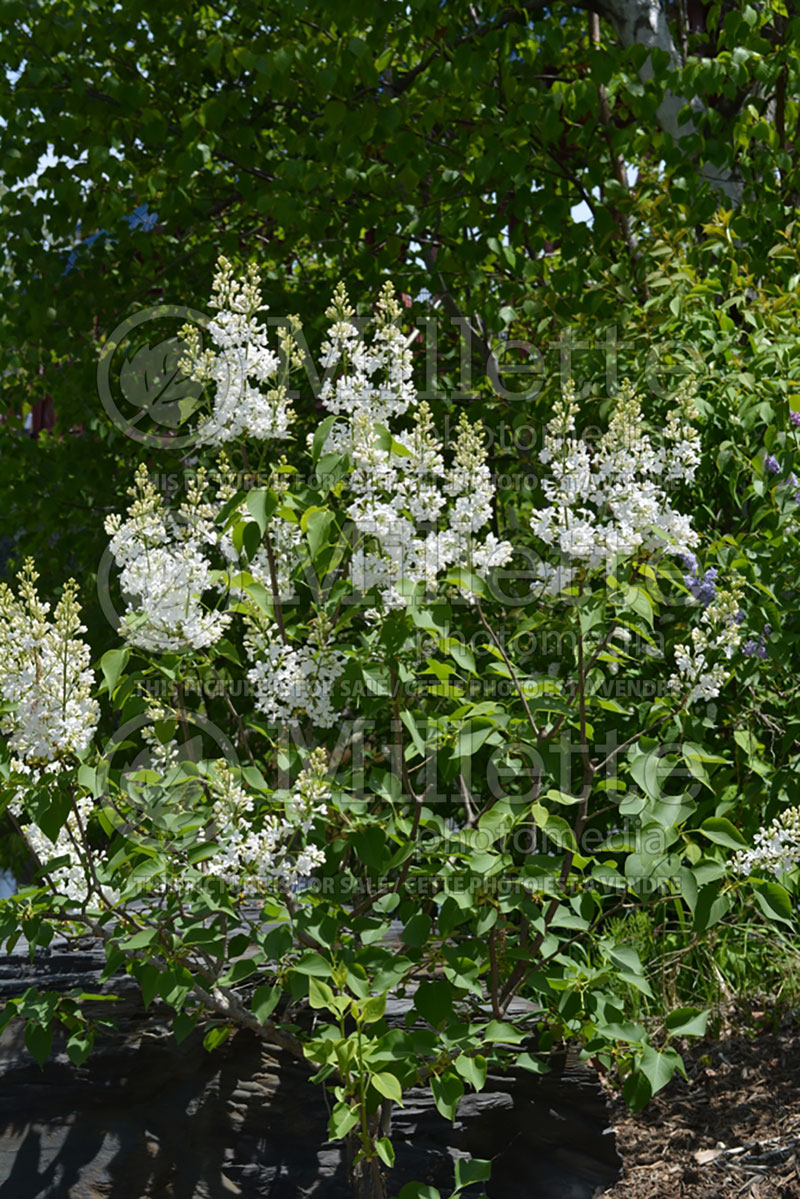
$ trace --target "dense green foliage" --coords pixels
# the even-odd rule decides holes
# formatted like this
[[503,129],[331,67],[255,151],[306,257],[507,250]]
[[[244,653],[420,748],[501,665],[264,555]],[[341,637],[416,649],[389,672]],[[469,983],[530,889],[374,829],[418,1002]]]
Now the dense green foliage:
[[[360,1118],[367,1161],[390,1164],[376,1111],[415,1079],[429,1080],[443,1115],[532,1029],[542,1055],[558,1037],[577,1037],[638,1107],[681,1066],[672,1042],[701,1031],[740,991],[796,992],[794,873],[732,878],[727,859],[800,798],[799,503],[798,389],[800,22],[780,4],[667,5],[676,56],[648,51],[623,36],[612,6],[513,4],[383,4],[374,12],[338,3],[118,9],[59,3],[5,4],[0,140],[6,283],[0,305],[5,421],[0,429],[6,577],[33,553],[48,598],[77,577],[92,651],[103,669],[101,739],[142,717],[153,684],[181,697],[158,737],[193,719],[229,733],[239,759],[238,781],[264,804],[281,804],[313,746],[325,746],[334,787],[321,888],[299,912],[275,895],[247,941],[228,947],[227,920],[240,919],[234,898],[210,887],[143,920],[114,912],[96,924],[109,938],[109,970],[132,968],[146,993],[172,1004],[179,1037],[211,1013],[210,1047],[238,1022],[279,1029],[287,997],[332,1020],[305,1050],[338,1092],[332,1135],[349,1135]],[[205,312],[211,268],[219,253],[258,264],[272,318],[301,311],[309,356],[296,384],[294,437],[278,477],[275,454],[244,440],[231,457],[250,487],[222,517],[237,538],[249,599],[275,620],[275,600],[245,578],[275,511],[295,514],[307,552],[285,636],[301,644],[323,614],[348,652],[342,727],[326,734],[307,719],[295,743],[208,682],[242,675],[241,637],[202,657],[119,651],[103,516],[122,509],[137,461],[156,479],[178,481],[214,456],[181,437],[201,401],[175,369],[174,340],[188,308]],[[305,437],[319,429],[322,315],[341,277],[366,314],[389,276],[406,300],[418,385],[448,446],[462,410],[483,422],[497,495],[494,529],[518,548],[513,571],[448,579],[447,590],[365,629],[344,601],[349,531],[341,493],[353,464],[329,455],[323,475],[308,474]],[[528,520],[542,501],[542,430],[568,377],[577,388],[580,430],[605,429],[626,376],[638,391],[649,431],[665,428],[683,377],[694,379],[703,461],[677,497],[702,537],[696,554],[722,585],[742,579],[743,634],[754,652],[737,655],[731,679],[708,704],[678,705],[665,697],[665,661],[698,621],[674,561],[641,562],[618,578],[585,577],[564,606],[531,603],[528,569],[541,551]],[[203,862],[193,855],[209,802],[205,763],[217,754],[204,726],[202,762],[159,783],[86,758],[69,787],[101,808],[92,846],[111,846],[109,876],[128,898]],[[46,1056],[51,1019],[67,1024],[78,1061],[91,1046],[91,1012],[32,997],[22,1008],[35,1056]],[[68,919],[40,879],[6,917],[3,933],[43,943]],[[424,1031],[387,1032],[382,1002],[429,971],[413,1002]],[[32,791],[30,815],[56,834],[70,805],[46,783]],[[680,142],[665,131],[661,108],[669,95],[695,101]],[[612,672],[603,637],[621,619],[635,640]],[[195,963],[210,955],[233,1009],[209,998]],[[541,1009],[541,1019],[509,1025],[508,1003],[519,993]],[[56,423],[32,439],[23,426],[51,398]],[[560,879],[525,839],[544,835],[555,843]],[[346,746],[357,718],[366,721],[365,762]],[[160,304],[181,306],[114,334],[125,321]],[[529,887],[503,895],[495,883],[513,876]],[[138,811],[134,834],[109,813]],[[13,835],[2,852],[20,864],[21,840]],[[786,977],[769,946],[786,945]],[[402,952],[381,948],[393,926]]]
[[[6,282],[0,315],[8,431],[47,395],[55,400],[56,427],[36,448],[10,443],[0,498],[23,534],[14,561],[47,546],[52,585],[78,564],[87,584],[103,549],[93,532],[125,480],[117,465],[131,450],[98,403],[95,361],[120,320],[157,302],[197,304],[218,253],[259,260],[273,313],[301,311],[312,343],[336,279],[345,276],[355,294],[374,297],[387,274],[409,295],[431,294],[416,316],[439,315],[436,384],[452,406],[470,399],[490,425],[537,420],[548,411],[557,359],[554,346],[574,325],[596,338],[611,324],[620,342],[635,336],[647,348],[671,334],[665,278],[679,286],[686,272],[705,276],[710,264],[704,224],[714,219],[719,200],[697,173],[704,164],[738,171],[745,188],[733,225],[712,306],[733,303],[731,270],[745,282],[793,219],[798,167],[791,150],[798,121],[797,24],[780,5],[708,5],[688,29],[678,5],[670,14],[676,45],[687,57],[679,72],[657,51],[653,79],[640,81],[645,48],[623,44],[611,23],[600,20],[595,45],[586,9],[574,6],[385,4],[369,16],[356,4],[158,8],[59,3],[3,5],[0,151]],[[505,333],[545,350],[545,386],[522,414],[496,397],[485,372],[487,355]],[[705,108],[692,134],[677,144],[660,127],[656,110],[668,88]],[[55,493],[72,520],[45,528],[35,509]],[[770,259],[769,285],[780,295],[796,272],[790,259]],[[570,217],[582,201],[591,207],[591,224]],[[466,348],[456,318],[475,330]],[[132,229],[127,219],[144,205],[146,218]],[[525,377],[505,376],[509,391],[518,391]]]

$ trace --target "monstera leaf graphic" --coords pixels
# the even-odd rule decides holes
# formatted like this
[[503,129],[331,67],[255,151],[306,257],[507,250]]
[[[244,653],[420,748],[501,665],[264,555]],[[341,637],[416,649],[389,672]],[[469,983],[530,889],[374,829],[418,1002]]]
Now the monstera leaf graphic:
[[148,344],[139,349],[131,358],[125,360],[120,372],[120,387],[127,401],[149,415],[157,423],[174,429],[179,427],[193,412],[202,392],[202,385],[183,374],[178,365],[185,351],[185,343],[178,337],[172,337],[152,346]]

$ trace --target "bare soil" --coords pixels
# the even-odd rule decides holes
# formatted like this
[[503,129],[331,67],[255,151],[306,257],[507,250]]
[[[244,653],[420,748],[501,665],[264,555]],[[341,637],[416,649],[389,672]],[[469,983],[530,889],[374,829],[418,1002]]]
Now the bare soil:
[[800,1199],[800,1014],[765,1028],[711,1042],[697,1043],[683,1054],[690,1082],[677,1077],[641,1113],[632,1116],[621,1101],[614,1100],[613,1122],[624,1167],[622,1179],[603,1193],[603,1199],[728,1199],[737,1196],[758,1199]]

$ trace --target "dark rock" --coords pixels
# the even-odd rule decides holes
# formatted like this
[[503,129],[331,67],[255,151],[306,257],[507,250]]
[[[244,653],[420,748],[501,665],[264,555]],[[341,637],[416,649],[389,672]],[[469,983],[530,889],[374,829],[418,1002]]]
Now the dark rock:
[[[323,1087],[309,1083],[306,1068],[280,1052],[267,1050],[252,1034],[240,1031],[211,1055],[203,1050],[199,1031],[177,1046],[166,1010],[142,1010],[134,981],[114,979],[113,990],[123,1001],[102,1006],[115,1022],[115,1030],[98,1038],[94,1051],[81,1067],[73,1067],[56,1040],[53,1055],[41,1069],[25,1050],[20,1027],[12,1022],[0,1040],[0,1199],[225,1199],[236,1194],[251,1199],[349,1199],[339,1143],[326,1142],[327,1097]],[[494,1160],[488,1194],[495,1199],[589,1199],[618,1177],[619,1163],[604,1096],[591,1070],[563,1054],[554,1058],[552,1073],[541,1076],[517,1069],[490,1077],[483,1093],[465,1095],[453,1126],[439,1115],[426,1088],[411,1090],[391,1121],[397,1160],[389,1183],[392,1196],[411,1179],[428,1181],[448,1196],[453,1186],[453,1159],[465,1154]],[[103,955],[91,949],[79,953],[58,950],[39,956],[33,966],[22,956],[0,958],[0,1002],[34,985],[41,990],[98,989]],[[392,1005],[392,1018],[400,1020],[408,1004],[398,999]]]

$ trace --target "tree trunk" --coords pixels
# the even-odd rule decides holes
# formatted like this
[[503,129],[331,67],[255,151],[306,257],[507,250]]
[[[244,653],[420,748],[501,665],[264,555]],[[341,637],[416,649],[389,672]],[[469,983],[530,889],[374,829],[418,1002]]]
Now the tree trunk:
[[[362,1146],[361,1136],[359,1130],[353,1130],[347,1137],[345,1143],[345,1154],[347,1173],[353,1199],[387,1199],[386,1178],[380,1159],[375,1156],[368,1160],[356,1160],[358,1153]],[[390,1100],[384,1098],[378,1111],[368,1121],[368,1130],[372,1139],[389,1136],[393,1105]]]
[[[680,56],[671,32],[666,12],[660,0],[594,0],[591,6],[614,26],[624,47],[639,44],[650,50],[656,49],[666,52],[673,70],[681,66]],[[684,97],[667,88],[657,111],[657,119],[662,129],[670,135],[676,143],[696,131],[695,117],[700,117],[705,109],[699,96]],[[700,163],[701,172],[713,189],[732,207],[738,206],[742,198],[742,184],[728,168],[718,168],[709,163]],[[641,79],[647,83],[655,74],[649,53],[639,71]],[[693,115],[682,125],[679,121],[679,114],[688,102]]]
[[362,1146],[359,1131],[354,1131],[347,1135],[345,1148],[348,1179],[353,1199],[387,1199],[386,1181],[380,1160],[376,1157],[356,1160],[358,1153]]

